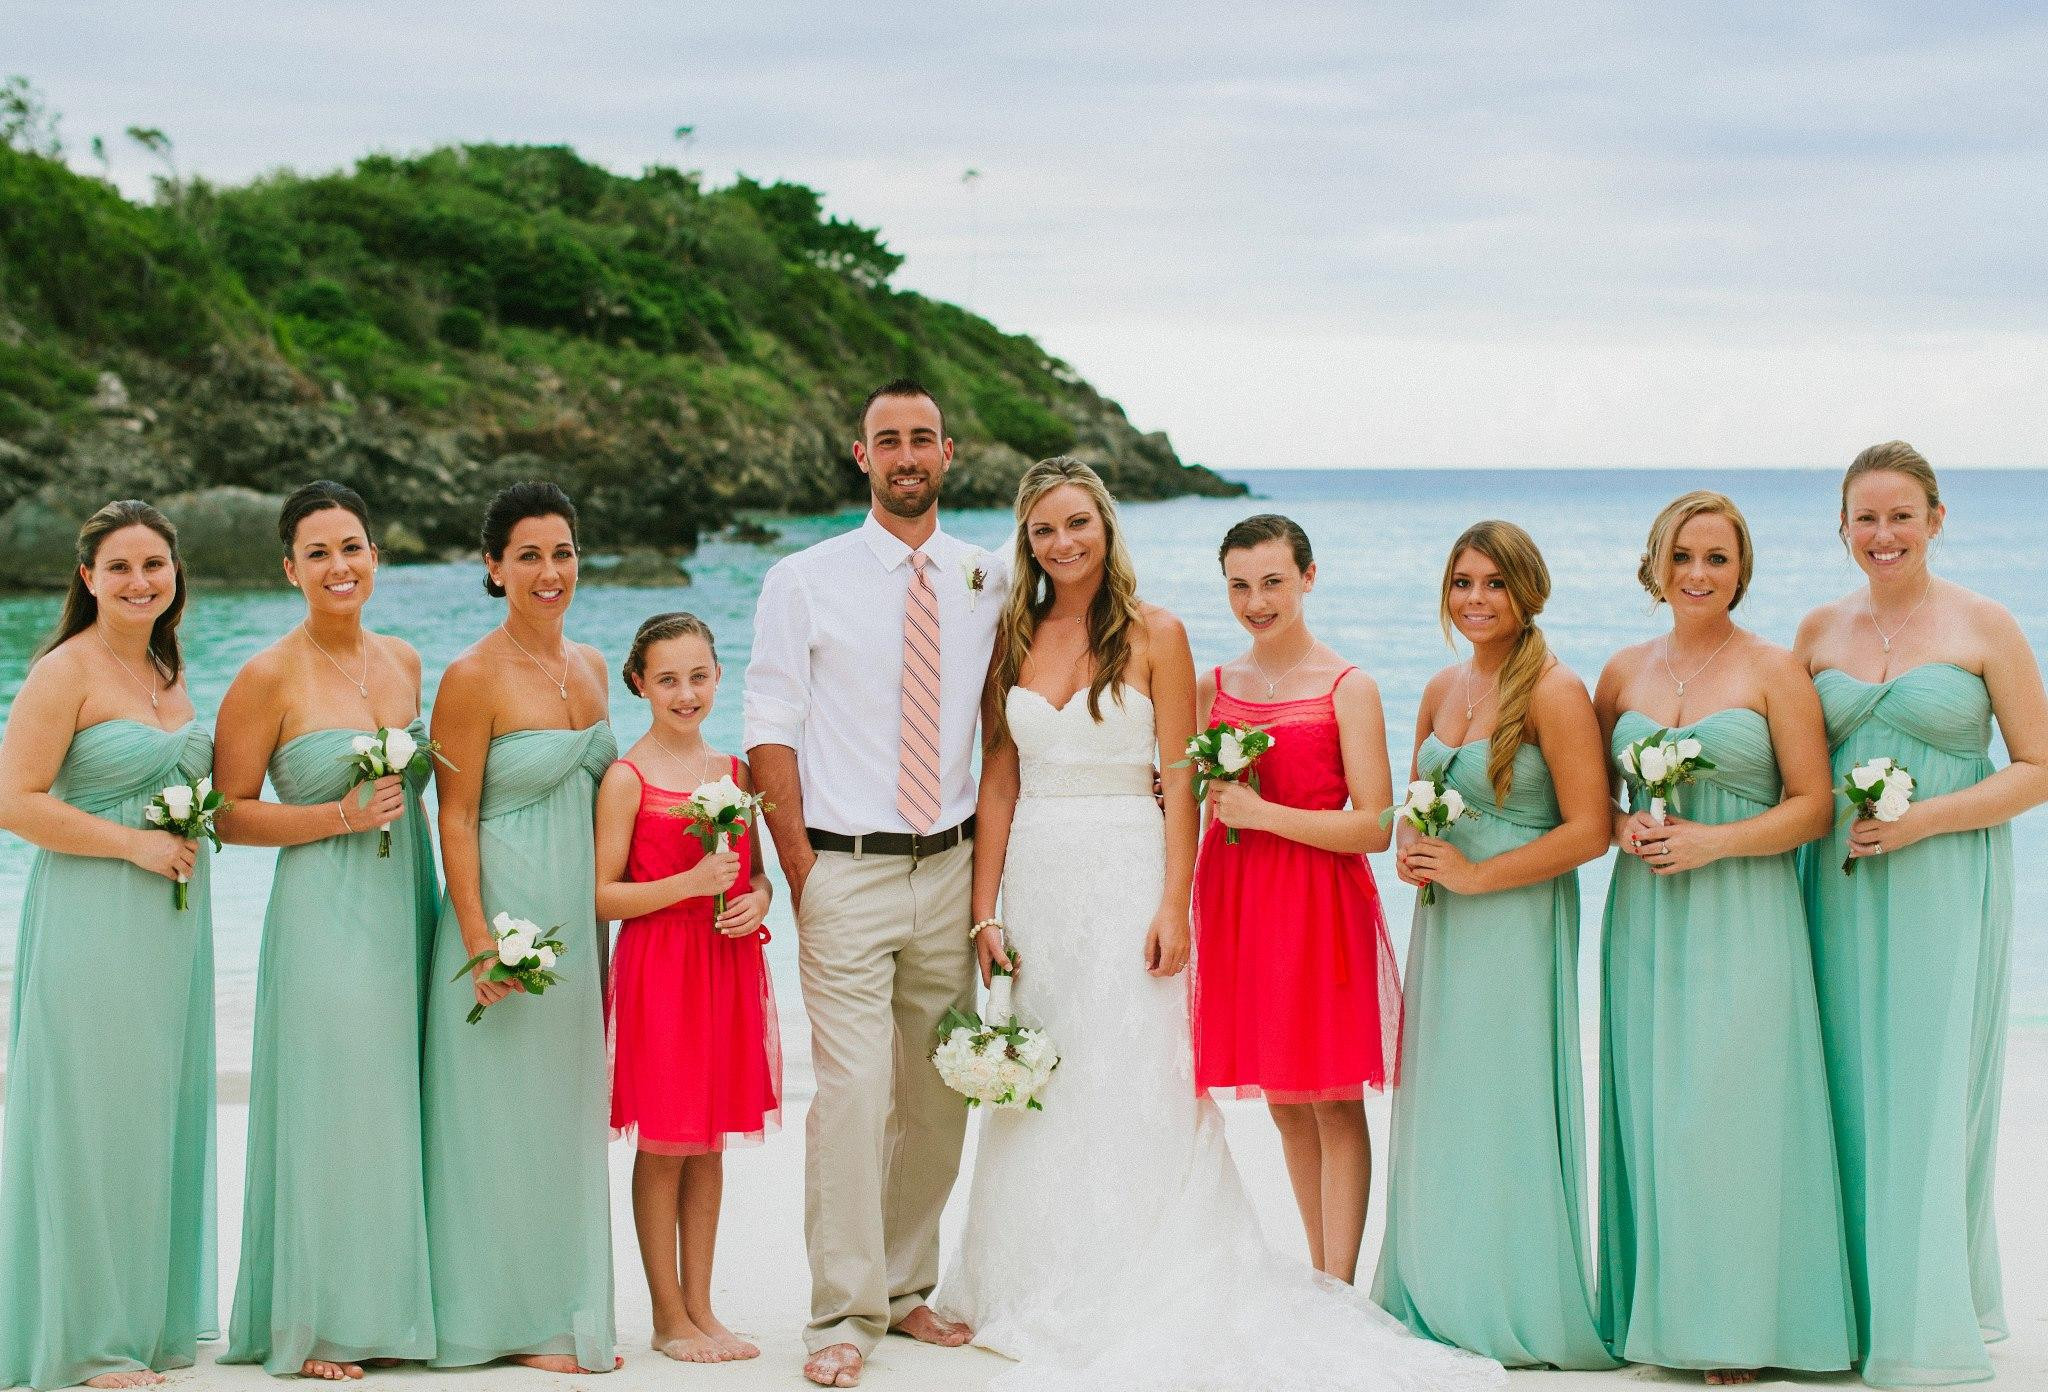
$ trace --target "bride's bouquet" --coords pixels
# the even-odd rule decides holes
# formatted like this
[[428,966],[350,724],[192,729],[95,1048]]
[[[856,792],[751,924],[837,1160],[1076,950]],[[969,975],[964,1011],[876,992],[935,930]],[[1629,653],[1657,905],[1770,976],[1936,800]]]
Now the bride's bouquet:
[[[1878,756],[1850,769],[1838,791],[1850,803],[1843,819],[1869,819],[1884,823],[1895,822],[1903,816],[1911,802],[1916,783],[1907,769],[1887,756]],[[1855,860],[1854,856],[1843,859],[1842,870],[1845,875],[1853,872]]]
[[[458,981],[481,963],[494,961],[486,980],[516,982],[529,994],[537,996],[560,980],[553,968],[566,945],[555,935],[561,931],[560,924],[543,931],[530,921],[516,918],[501,910],[492,921],[496,944],[466,961],[452,980]],[[465,1017],[470,1025],[480,1021],[486,1007],[479,1001]]]
[[[1219,781],[1243,782],[1256,792],[1259,785],[1254,763],[1275,744],[1274,737],[1263,728],[1220,721],[1191,737],[1186,747],[1186,757],[1171,766],[1175,768],[1193,767],[1193,793],[1198,803],[1205,797],[1210,784]],[[1226,828],[1225,843],[1235,845],[1240,841],[1238,829]]]
[[[143,811],[145,820],[150,826],[195,841],[205,838],[220,850],[221,841],[215,825],[218,815],[231,804],[213,788],[210,777],[202,777],[194,781],[166,786],[153,796]],[[189,908],[189,885],[182,875],[174,884],[174,909],[183,911]]]
[[1671,731],[1660,729],[1625,747],[1620,757],[1623,769],[1641,785],[1649,796],[1649,815],[1659,825],[1665,824],[1667,807],[1675,809],[1677,788],[1699,772],[1714,769],[1716,765],[1704,757],[1700,740],[1691,737],[1674,738]]
[[[452,770],[456,767],[441,755],[438,741],[416,739],[408,730],[381,727],[374,732],[356,736],[351,742],[353,752],[342,757],[355,775],[350,791],[389,775],[412,775],[423,779],[431,770],[432,761],[438,760]],[[379,858],[390,858],[392,839],[389,823],[380,828],[378,851]]]
[[963,1095],[970,1109],[985,1102],[994,1107],[1043,1110],[1038,1095],[1060,1062],[1057,1050],[1043,1030],[1019,1024],[1011,1005],[1016,955],[1010,954],[1012,970],[993,964],[985,1017],[955,1008],[948,1011],[939,1024],[932,1060],[946,1086]]
[[[1461,793],[1456,788],[1448,788],[1441,778],[1414,780],[1407,788],[1402,802],[1381,812],[1379,820],[1381,826],[1389,826],[1396,817],[1403,819],[1424,836],[1438,836],[1453,823],[1461,819],[1468,808]],[[1423,905],[1433,904],[1435,900],[1435,883],[1422,885],[1419,898]]]
[[[729,850],[732,837],[740,834],[761,815],[774,809],[760,794],[746,792],[729,774],[697,786],[688,800],[672,809],[672,814],[684,818],[706,852]],[[721,917],[727,910],[727,894],[722,889],[716,896],[714,912]]]

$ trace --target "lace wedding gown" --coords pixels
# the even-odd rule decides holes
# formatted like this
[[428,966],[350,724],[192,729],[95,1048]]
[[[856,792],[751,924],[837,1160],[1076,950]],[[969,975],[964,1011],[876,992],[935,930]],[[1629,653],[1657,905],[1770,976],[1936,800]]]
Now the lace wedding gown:
[[1207,1392],[1413,1392],[1494,1387],[1504,1378],[1497,1364],[1414,1337],[1365,1297],[1268,1247],[1230,1156],[1219,1109],[1194,1091],[1184,977],[1152,978],[1143,968],[1144,938],[1164,888],[1164,823],[1152,795],[1154,712],[1146,695],[1126,685],[1120,703],[1105,695],[1100,723],[1090,719],[1083,693],[1059,709],[1021,686],[1008,693],[1007,715],[1020,756],[1021,787],[1007,849],[1002,901],[1010,940],[1020,959],[1015,995],[1017,1014],[1044,1026],[1063,1056],[1036,1112],[989,1111],[983,1119],[965,1231],[935,1304],[976,1328],[975,1342],[1019,1361],[993,1384],[1005,1392]]

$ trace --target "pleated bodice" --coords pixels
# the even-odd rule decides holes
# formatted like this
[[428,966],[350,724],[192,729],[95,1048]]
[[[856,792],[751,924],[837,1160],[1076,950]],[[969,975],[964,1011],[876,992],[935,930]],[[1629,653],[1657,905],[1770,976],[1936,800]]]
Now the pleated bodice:
[[[1695,773],[1692,780],[1680,786],[1671,804],[1672,810],[1691,820],[1721,824],[1749,817],[1780,802],[1783,786],[1770,736],[1769,723],[1761,713],[1745,707],[1732,707],[1711,713],[1689,725],[1670,727],[1674,733],[1700,739],[1706,756],[1717,767]],[[1637,710],[1623,711],[1614,728],[1610,753],[1617,761],[1624,747],[1661,727]],[[1628,783],[1632,806],[1647,806],[1640,784],[1631,778]]]
[[1526,742],[1516,750],[1510,789],[1505,802],[1498,802],[1487,770],[1492,740],[1484,738],[1452,747],[1433,734],[1426,736],[1418,751],[1418,765],[1423,778],[1442,778],[1447,786],[1458,789],[1470,811],[1526,829],[1547,830],[1561,823],[1561,815],[1546,761],[1537,747]]
[[212,734],[195,720],[173,731],[125,718],[89,726],[75,734],[50,790],[53,795],[88,813],[129,824],[142,825],[141,813],[150,798],[171,782],[194,779],[211,772]]
[[584,729],[525,729],[498,736],[491,740],[480,803],[480,820],[489,821],[514,813],[550,797],[570,776],[580,771],[588,775],[593,787],[616,757],[616,742],[608,722],[600,722]]
[[[373,732],[350,728],[312,729],[277,747],[268,766],[269,780],[281,801],[302,805],[333,801],[343,796],[357,780],[351,763],[354,738]],[[406,728],[416,740],[426,740],[426,728],[422,719],[416,716]],[[425,789],[426,775],[407,777],[408,792],[416,796]]]

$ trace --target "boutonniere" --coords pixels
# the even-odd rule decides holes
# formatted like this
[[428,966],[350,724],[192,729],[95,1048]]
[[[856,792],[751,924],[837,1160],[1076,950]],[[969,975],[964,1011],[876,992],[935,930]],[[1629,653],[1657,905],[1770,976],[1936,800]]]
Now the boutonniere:
[[986,586],[988,575],[980,552],[959,562],[964,583],[969,596],[971,611],[978,603],[979,598]]

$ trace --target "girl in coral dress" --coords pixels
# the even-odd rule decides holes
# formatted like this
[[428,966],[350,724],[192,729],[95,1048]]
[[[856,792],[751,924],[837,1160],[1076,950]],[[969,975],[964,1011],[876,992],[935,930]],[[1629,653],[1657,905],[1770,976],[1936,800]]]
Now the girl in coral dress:
[[[607,773],[599,790],[596,827],[598,915],[622,921],[612,968],[608,1006],[613,1052],[611,1123],[615,1135],[636,1138],[632,1205],[654,1310],[653,1348],[683,1362],[712,1362],[757,1356],[759,1350],[724,1327],[712,1313],[709,1291],[722,1187],[722,1149],[732,1140],[757,1141],[779,1123],[780,1051],[772,991],[762,951],[770,890],[755,836],[742,833],[727,851],[706,851],[684,818],[672,814],[700,785],[728,776],[751,792],[746,763],[708,747],[701,732],[721,675],[709,626],[691,614],[670,612],[642,623],[623,669],[626,682],[651,707],[652,727]],[[724,915],[715,914],[715,895],[728,896]]]
[[1395,961],[1366,853],[1387,849],[1390,837],[1377,816],[1392,800],[1382,704],[1375,682],[1311,635],[1301,609],[1316,575],[1309,541],[1298,525],[1285,517],[1259,514],[1230,528],[1219,551],[1233,611],[1254,640],[1249,652],[1200,679],[1196,706],[1202,721],[1255,725],[1271,732],[1275,742],[1254,766],[1259,786],[1218,781],[1209,787],[1207,828],[1196,870],[1192,1005],[1196,1087],[1265,1099],[1277,1125],[1315,1266],[1347,1282],[1353,1280],[1365,1219],[1372,1155],[1361,1097],[1390,1083],[1397,1059],[1401,1004]]

